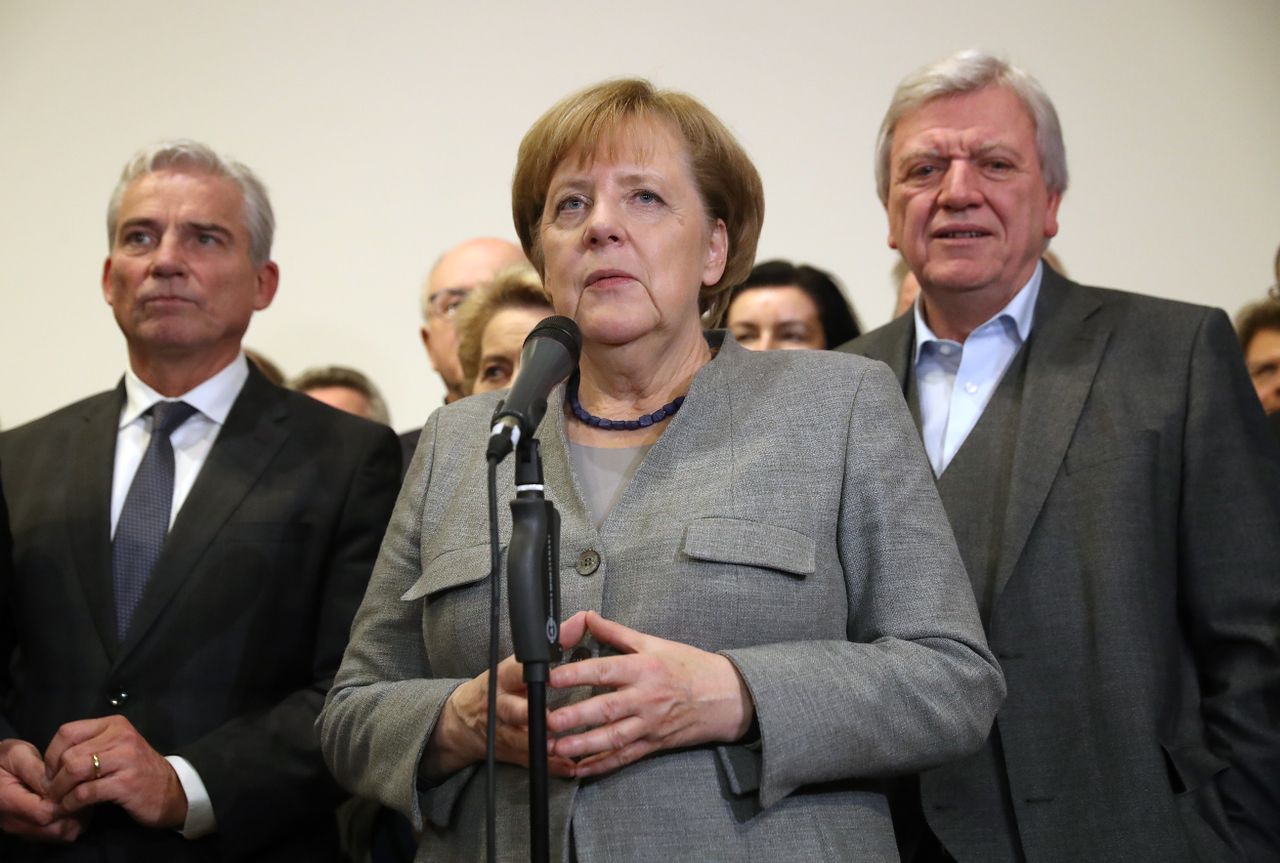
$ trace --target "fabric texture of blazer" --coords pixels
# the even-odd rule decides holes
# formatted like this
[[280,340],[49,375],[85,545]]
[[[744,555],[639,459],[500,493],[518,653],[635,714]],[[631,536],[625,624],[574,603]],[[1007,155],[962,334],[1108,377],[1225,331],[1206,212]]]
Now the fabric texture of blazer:
[[337,838],[332,811],[341,796],[321,760],[313,724],[345,646],[352,618],[366,586],[399,484],[400,448],[389,430],[270,384],[251,365],[250,374],[175,520],[126,639],[117,644],[114,621],[109,511],[117,427],[124,396],[123,385],[0,435],[0,462],[13,542],[11,572],[0,586],[0,737],[24,738],[43,751],[62,723],[120,712],[163,755],[180,755],[192,763],[208,790],[217,821],[217,833],[199,840],[141,827],[115,806],[99,806],[82,838],[68,847],[0,840],[0,860],[168,861],[225,860],[304,861],[337,859]]
[[[1280,860],[1280,451],[1265,425],[1228,320],[1219,310],[1074,284],[1045,265],[1028,352],[988,637],[1006,675],[1009,694],[996,720],[1020,846],[1028,863],[1125,860]],[[923,816],[952,825],[938,836],[960,862],[993,860],[992,826],[967,816],[965,788],[986,781],[971,757],[921,775]],[[913,318],[909,313],[843,348],[888,363],[905,389],[914,345]]]
[[[682,408],[651,449],[599,531],[588,515],[566,452],[562,386],[553,391],[540,434],[547,492],[563,517],[559,573],[563,617],[588,608],[642,632],[722,653],[737,666],[752,694],[761,735],[758,743],[665,750],[594,781],[550,780],[552,859],[588,862],[642,860],[897,860],[882,777],[947,761],[981,744],[1002,695],[1002,678],[985,644],[965,575],[911,422],[890,374],[879,364],[826,352],[749,353],[725,335],[718,356],[696,374]],[[498,393],[470,397],[436,411],[428,421],[320,726],[323,751],[341,782],[362,794],[377,797],[426,827],[418,861],[477,861],[484,848],[484,770],[469,766],[425,790],[417,785],[419,762],[442,706],[456,686],[485,670],[490,587],[485,448]],[[527,771],[499,764],[498,860],[527,857]],[[500,536],[510,537],[511,458],[498,472]],[[589,692],[550,692],[552,708]],[[504,599],[501,654],[512,651]]]

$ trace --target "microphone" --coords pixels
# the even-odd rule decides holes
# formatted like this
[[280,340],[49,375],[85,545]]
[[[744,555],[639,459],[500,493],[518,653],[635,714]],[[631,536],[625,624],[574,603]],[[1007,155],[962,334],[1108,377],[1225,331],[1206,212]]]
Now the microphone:
[[551,316],[542,320],[528,335],[522,348],[520,368],[509,394],[495,415],[487,450],[487,458],[500,462],[518,445],[522,437],[532,435],[546,412],[548,395],[555,386],[565,380],[577,367],[581,350],[581,333],[574,320],[563,316]]

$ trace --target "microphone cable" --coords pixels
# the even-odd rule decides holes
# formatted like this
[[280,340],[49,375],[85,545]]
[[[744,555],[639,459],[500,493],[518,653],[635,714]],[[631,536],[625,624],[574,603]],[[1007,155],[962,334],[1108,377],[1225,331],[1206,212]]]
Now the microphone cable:
[[488,497],[490,532],[490,578],[489,653],[488,660],[489,668],[486,743],[486,858],[489,863],[496,863],[496,733],[497,669],[499,661],[500,587],[500,553],[497,506],[497,485],[496,476],[499,459],[491,456],[487,459],[488,465]]

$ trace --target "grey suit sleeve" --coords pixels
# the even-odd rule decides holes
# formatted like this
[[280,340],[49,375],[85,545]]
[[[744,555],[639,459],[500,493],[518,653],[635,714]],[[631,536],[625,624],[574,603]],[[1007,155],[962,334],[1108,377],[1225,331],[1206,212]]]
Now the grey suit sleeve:
[[898,387],[888,369],[878,363],[863,374],[851,398],[838,543],[848,594],[847,640],[779,643],[725,651],[744,677],[755,703],[762,744],[759,793],[761,806],[770,806],[803,785],[855,777],[880,777],[920,770],[977,749],[984,741],[1004,694],[1004,680],[985,640],[971,589],[917,435]]
[[463,680],[433,679],[423,640],[421,603],[400,600],[422,573],[420,547],[424,504],[432,473],[438,418],[434,414],[422,431],[422,439],[401,490],[370,584],[353,624],[350,642],[317,724],[324,756],[339,783],[358,794],[373,798],[408,815],[419,828],[425,816],[443,824],[470,771],[464,769],[436,788],[419,792],[417,780],[419,762],[446,699]]
[[1280,859],[1280,449],[1268,431],[1244,369],[1237,341],[1223,312],[1208,312],[1197,334],[1192,353],[1183,455],[1183,489],[1179,537],[1181,607],[1199,672],[1204,722],[1210,748],[1231,766],[1217,780],[1228,816],[1249,860]]

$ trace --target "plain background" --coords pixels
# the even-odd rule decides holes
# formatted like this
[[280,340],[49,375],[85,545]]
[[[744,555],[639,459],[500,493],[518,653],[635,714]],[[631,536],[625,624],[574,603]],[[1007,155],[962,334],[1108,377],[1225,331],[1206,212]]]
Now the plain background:
[[1053,247],[1076,280],[1224,307],[1232,313],[1270,285],[1280,226],[1280,7],[1278,0],[1021,0],[749,3],[742,0],[657,0],[628,4],[565,2],[337,2],[333,0],[169,0],[0,0],[0,296],[1,425],[8,428],[115,383],[126,362],[124,343],[100,294],[107,199],[124,162],[139,146],[167,136],[195,137],[247,163],[267,182],[276,212],[281,287],[273,307],[257,316],[246,340],[293,375],[310,365],[341,363],[364,369],[385,390],[397,429],[418,426],[443,395],[418,340],[418,293],[426,271],[443,250],[469,236],[492,234],[513,238],[508,187],[518,142],[529,125],[559,97],[603,78],[636,74],[698,96],[734,130],[762,173],[768,204],[760,257],[784,256],[830,269],[841,279],[867,327],[887,322],[894,296],[884,214],[873,189],[872,151],[879,122],[898,79],[919,66],[968,46],[993,50],[1031,70],[1054,98],[1065,129],[1071,180]]

